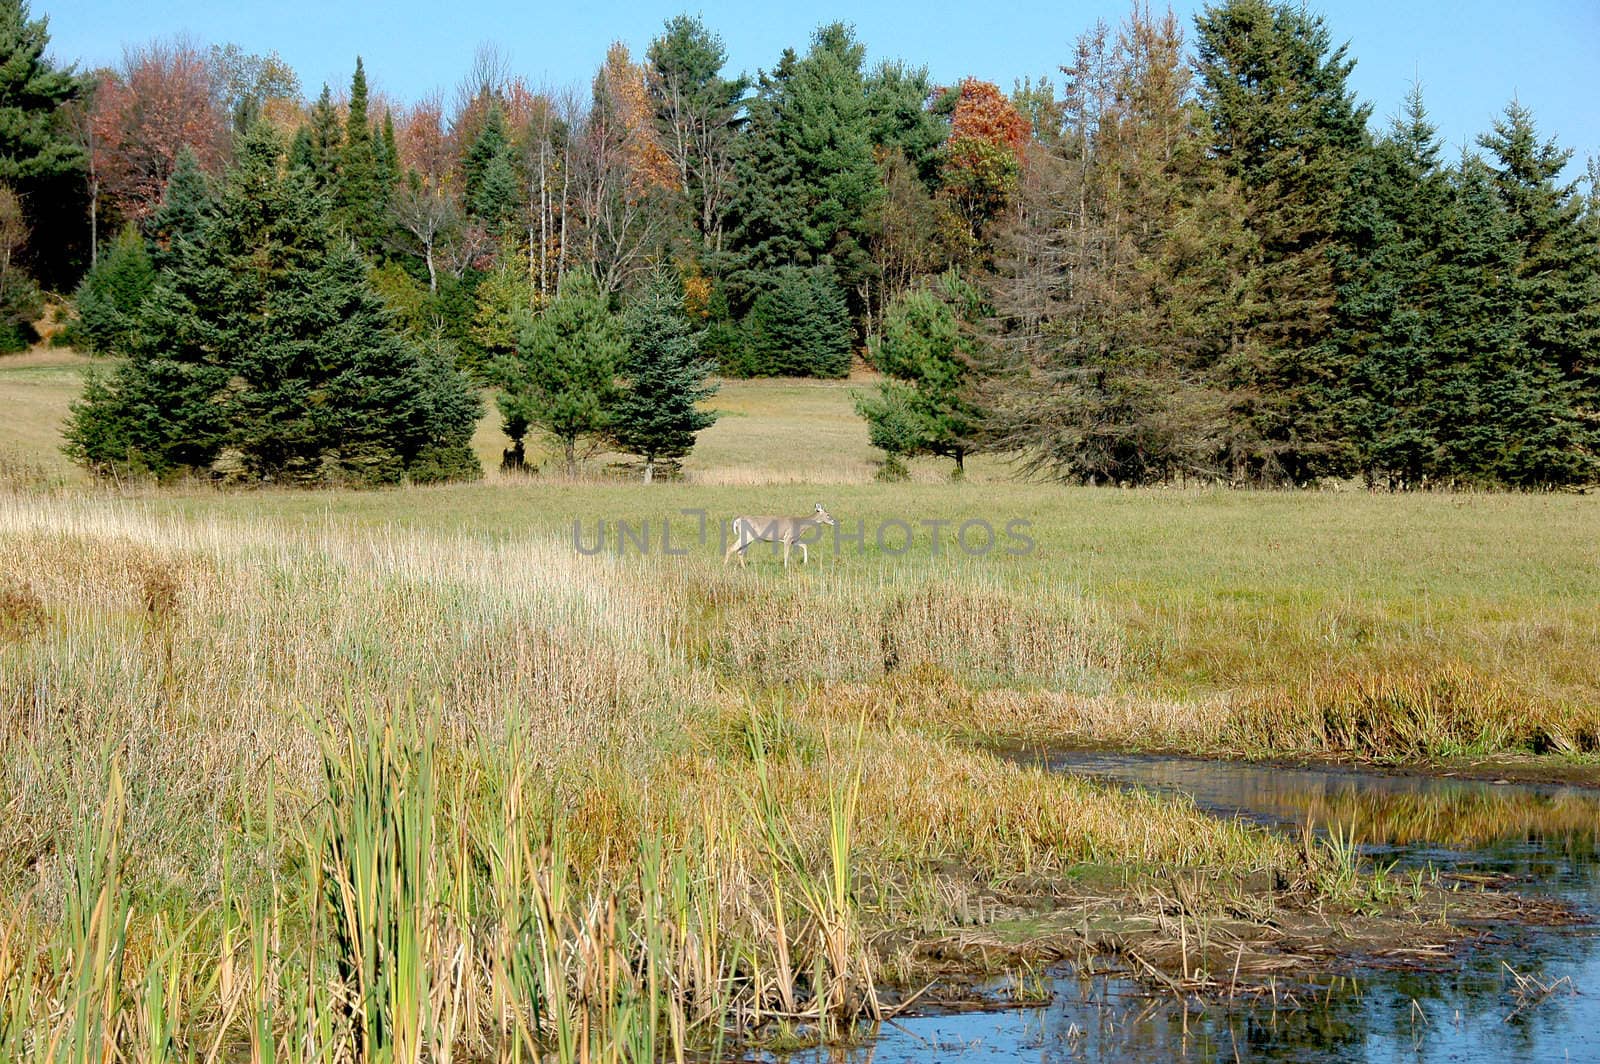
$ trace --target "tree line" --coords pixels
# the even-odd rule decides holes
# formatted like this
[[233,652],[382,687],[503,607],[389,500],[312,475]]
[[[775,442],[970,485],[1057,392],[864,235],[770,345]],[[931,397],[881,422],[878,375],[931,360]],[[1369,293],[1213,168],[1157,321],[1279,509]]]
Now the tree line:
[[[1203,9],[1190,28],[1144,7],[1080,36],[1056,79],[937,84],[924,66],[872,63],[850,27],[833,23],[753,76],[730,73],[722,41],[697,18],[672,18],[638,59],[614,44],[582,91],[535,88],[486,49],[453,95],[408,104],[372,97],[359,59],[347,90],[303,102],[297,78],[277,56],[175,42],[130,50],[119,68],[80,75],[44,59],[45,24],[7,0],[0,108],[29,118],[0,127],[44,132],[0,148],[44,178],[18,192],[21,237],[0,264],[0,300],[17,333],[25,331],[28,272],[57,285],[84,249],[72,342],[125,357],[91,384],[73,424],[72,447],[95,467],[242,468],[265,477],[386,479],[465,475],[475,386],[492,386],[516,466],[530,431],[553,437],[569,466],[598,445],[638,453],[647,471],[685,454],[706,421],[707,374],[845,376],[859,359],[882,375],[857,401],[890,477],[912,456],[1006,452],[1031,473],[1093,484],[1190,480],[1299,485],[1351,475],[1394,488],[1445,484],[1547,487],[1594,482],[1600,450],[1600,196],[1563,177],[1570,158],[1515,100],[1475,147],[1448,158],[1417,89],[1383,130],[1348,86],[1354,62],[1321,17],[1289,2],[1225,0]],[[222,300],[223,277],[259,285],[252,311]],[[341,387],[372,398],[365,409],[343,401]]]

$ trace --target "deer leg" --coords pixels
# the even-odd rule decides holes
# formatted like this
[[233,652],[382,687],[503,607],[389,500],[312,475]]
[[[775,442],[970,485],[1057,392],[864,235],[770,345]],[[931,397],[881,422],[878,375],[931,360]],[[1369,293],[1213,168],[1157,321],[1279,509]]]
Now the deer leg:
[[789,565],[789,560],[791,545],[791,541],[788,537],[783,540],[783,563],[786,570]]
[[808,564],[808,548],[806,543],[802,539],[796,543],[800,548],[802,552],[802,564]]

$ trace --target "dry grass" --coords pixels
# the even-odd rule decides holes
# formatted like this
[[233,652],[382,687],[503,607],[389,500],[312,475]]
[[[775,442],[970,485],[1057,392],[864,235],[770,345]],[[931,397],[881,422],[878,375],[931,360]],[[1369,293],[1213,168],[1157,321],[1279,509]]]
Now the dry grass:
[[[182,519],[118,499],[0,498],[0,572],[30,574],[12,613],[29,618],[0,649],[0,885],[13,900],[1,911],[0,977],[13,1013],[0,1021],[0,1051],[46,1057],[113,1044],[129,1059],[167,1059],[213,1048],[323,1059],[419,1059],[422,1053],[502,1058],[538,1049],[569,1059],[642,1059],[756,1028],[776,1015],[834,1026],[882,1012],[874,935],[886,929],[950,924],[970,902],[970,882],[1039,882],[1087,860],[1138,868],[1192,866],[1238,877],[1294,859],[1282,841],[1175,803],[1025,770],[899,726],[806,713],[780,672],[823,682],[883,671],[880,653],[845,653],[869,628],[923,628],[896,651],[908,668],[943,668],[977,683],[1076,683],[1115,662],[1091,607],[1064,591],[1043,599],[952,576],[948,595],[845,577],[792,585],[780,611],[763,608],[765,576],[697,564],[586,558],[543,536],[499,539],[327,525],[313,531],[263,519]],[[797,617],[836,614],[865,598],[833,642],[795,640]],[[993,625],[1004,619],[1016,635],[1000,646]],[[746,658],[752,645],[783,667]]]

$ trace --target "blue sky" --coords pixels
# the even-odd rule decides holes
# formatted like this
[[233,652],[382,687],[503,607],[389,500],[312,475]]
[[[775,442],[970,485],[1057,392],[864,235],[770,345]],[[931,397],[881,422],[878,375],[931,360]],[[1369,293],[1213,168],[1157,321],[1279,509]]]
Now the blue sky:
[[[900,58],[926,64],[941,82],[972,74],[1009,88],[1016,77],[1056,73],[1077,35],[1099,18],[1115,23],[1128,11],[1121,0],[1024,0],[1008,4],[915,0],[875,0],[767,5],[720,0],[706,2],[534,3],[493,0],[468,4],[397,0],[382,4],[313,0],[226,3],[218,0],[33,0],[34,12],[50,15],[55,57],[89,66],[114,63],[124,45],[184,32],[202,43],[236,42],[250,52],[276,50],[299,71],[308,96],[324,83],[345,84],[358,52],[375,86],[403,101],[455,86],[480,42],[494,43],[533,82],[560,85],[585,82],[613,39],[621,39],[639,54],[666,18],[685,10],[699,14],[724,38],[734,68],[770,67],[784,46],[802,47],[816,24],[838,18],[854,23],[871,59]],[[1542,133],[1577,151],[1569,174],[1577,176],[1587,155],[1600,155],[1600,3],[1595,0],[1475,0],[1422,4],[1401,0],[1328,0],[1320,6],[1338,40],[1348,40],[1358,64],[1352,80],[1380,124],[1396,111],[1413,78],[1420,78],[1434,119],[1452,149],[1484,131],[1513,94],[1535,111]],[[1199,2],[1173,4],[1187,25]]]

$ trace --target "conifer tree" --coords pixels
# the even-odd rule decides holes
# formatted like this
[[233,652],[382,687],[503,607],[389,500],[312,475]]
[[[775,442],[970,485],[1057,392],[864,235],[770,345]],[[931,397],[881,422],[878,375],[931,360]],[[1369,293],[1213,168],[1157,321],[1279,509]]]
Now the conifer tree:
[[1342,427],[1368,485],[1420,485],[1426,478],[1447,472],[1440,449],[1438,391],[1451,354],[1437,348],[1440,279],[1438,261],[1449,194],[1435,128],[1428,119],[1419,87],[1414,87],[1389,133],[1356,162],[1342,213],[1339,244],[1332,255],[1339,292],[1332,325],[1343,381],[1340,393]]
[[213,205],[209,182],[193,152],[186,147],[179,151],[173,174],[169,179],[161,204],[147,219],[147,232],[156,245],[152,260],[158,269],[166,267],[175,255],[174,246],[183,241],[195,239],[200,232],[205,215]]
[[244,137],[215,209],[206,215],[197,238],[174,244],[175,259],[143,302],[131,355],[112,376],[92,379],[74,412],[68,434],[71,451],[90,468],[217,474],[222,457],[250,479],[295,483],[380,483],[470,473],[477,468],[469,447],[479,402],[464,377],[406,341],[367,281],[365,261],[335,232],[327,199],[312,188],[308,174],[285,166],[283,146],[268,123],[256,123]]
[[770,285],[757,299],[745,323],[746,334],[744,364],[756,375],[843,378],[849,374],[853,333],[848,307],[831,268],[821,267],[807,270],[789,266],[772,271]]
[[737,134],[741,128],[740,104],[750,84],[746,77],[727,78],[721,73],[728,57],[723,42],[696,17],[680,15],[667,21],[663,33],[650,42],[647,52],[647,81],[659,140],[677,174],[678,191],[690,226],[704,249],[712,254],[722,250],[723,228],[733,181],[733,156]]
[[78,288],[74,301],[78,319],[73,337],[90,351],[97,353],[127,352],[136,334],[137,315],[141,304],[154,288],[155,272],[143,238],[131,223],[121,231],[111,247],[98,260]]
[[1584,201],[1577,181],[1563,181],[1561,175],[1572,154],[1552,141],[1541,142],[1531,112],[1514,100],[1480,143],[1492,153],[1496,171],[1495,184],[1511,220],[1511,233],[1520,250],[1518,281],[1526,310],[1525,339],[1537,357],[1555,362],[1563,378],[1574,382],[1583,394],[1587,410],[1600,416],[1600,242],[1584,217]]
[[297,135],[291,154],[291,163],[308,171],[313,187],[319,190],[333,190],[338,177],[343,141],[343,132],[337,110],[333,104],[329,87],[325,83],[320,95],[312,108],[310,119],[302,128],[305,133],[304,139]]
[[358,56],[351,86],[351,93],[337,175],[335,201],[340,222],[365,253],[376,251],[381,235],[381,224],[386,215],[389,190],[384,184],[384,170],[368,115],[368,88],[362,61]]
[[1329,313],[1335,297],[1330,254],[1349,171],[1366,141],[1367,106],[1357,104],[1347,82],[1354,65],[1345,46],[1335,47],[1324,20],[1296,4],[1266,0],[1228,0],[1206,8],[1196,19],[1200,96],[1211,125],[1213,151],[1243,191],[1245,215],[1256,246],[1239,281],[1252,312],[1242,327],[1255,343],[1233,357],[1239,368],[1232,457],[1237,476],[1300,483],[1343,470],[1349,459],[1339,435],[1334,399],[1339,375],[1329,338]]
[[875,438],[892,442],[883,448],[896,457],[926,454],[954,459],[957,476],[963,472],[965,457],[979,449],[983,412],[975,394],[979,369],[978,344],[974,328],[984,312],[979,292],[952,270],[932,284],[904,294],[894,302],[885,318],[883,334],[873,346],[873,363],[887,378],[876,395],[858,400],[857,411],[867,420]]
[[787,52],[771,75],[763,75],[749,107],[749,118],[736,169],[738,177],[732,237],[735,310],[745,311],[770,282],[770,271],[786,266],[831,266],[842,293],[855,294],[872,269],[868,225],[882,192],[871,140],[875,117],[869,112],[862,66],[865,52],[848,27],[837,23],[819,28],[804,59]]
[[386,109],[380,143],[380,175],[382,188],[391,190],[397,187],[402,179],[399,149],[392,111]]
[[514,208],[514,197],[518,190],[515,172],[512,162],[512,146],[502,110],[498,103],[491,103],[483,125],[461,162],[464,200],[470,212],[486,222],[497,223],[507,217]]
[[606,431],[617,388],[616,379],[625,351],[618,320],[596,282],[586,273],[576,270],[563,278],[555,297],[540,314],[525,325],[515,354],[497,360],[492,373],[502,391],[498,400],[505,432],[513,441],[513,464],[520,464],[526,433],[536,427],[560,442],[568,475],[576,472],[580,444],[600,440]]
[[26,206],[25,221],[29,231],[51,226],[51,238],[18,243],[19,250],[27,247],[30,267],[44,281],[65,281],[70,257],[81,245],[77,236],[81,187],[79,179],[87,163],[85,150],[64,121],[63,107],[86,96],[89,82],[70,67],[59,67],[46,54],[50,40],[47,18],[32,19],[27,0],[0,0],[0,184],[13,190]]
[[716,387],[708,383],[709,364],[700,359],[692,326],[684,310],[683,287],[674,275],[659,270],[642,288],[627,311],[622,328],[626,351],[621,368],[625,382],[615,401],[609,420],[609,434],[620,450],[643,458],[645,483],[652,483],[658,461],[681,459],[693,448],[698,433],[715,422],[716,415],[699,405],[715,393]]
[[1529,343],[1528,319],[1531,313],[1521,277],[1523,252],[1515,219],[1503,204],[1496,174],[1479,158],[1468,155],[1452,175],[1452,197],[1439,250],[1441,299],[1434,342],[1438,358],[1449,361],[1443,380],[1437,421],[1447,470],[1453,478],[1488,486],[1544,487],[1590,480],[1595,473],[1588,429],[1581,416],[1576,382],[1564,377],[1558,364]]
[[59,119],[59,108],[82,95],[86,86],[71,68],[58,68],[44,55],[49,43],[48,18],[31,19],[27,0],[3,0],[0,4],[0,182],[20,187],[48,179],[77,174],[85,164],[84,149],[69,136]]

